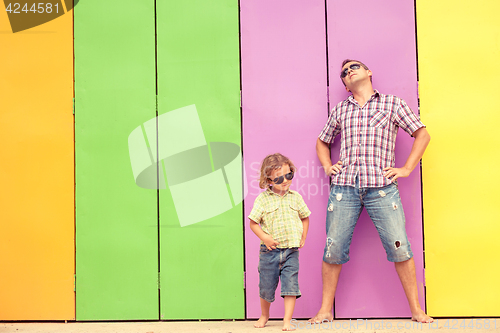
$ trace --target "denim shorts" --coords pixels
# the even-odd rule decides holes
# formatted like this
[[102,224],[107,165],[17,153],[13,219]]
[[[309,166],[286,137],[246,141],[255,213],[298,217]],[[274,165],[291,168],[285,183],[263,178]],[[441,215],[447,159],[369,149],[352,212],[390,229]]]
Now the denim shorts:
[[356,187],[348,186],[332,185],[327,208],[326,229],[327,238],[324,252],[323,261],[332,264],[343,264],[349,261],[349,250],[355,226],[364,206],[378,232],[387,255],[387,260],[391,262],[400,262],[405,261],[413,257],[405,228],[405,218],[397,185],[393,183],[385,187],[371,188],[359,188],[359,182],[356,178]]
[[261,244],[259,256],[259,263],[258,267],[259,275],[259,283],[260,297],[268,302],[274,302],[275,298],[275,293],[279,280],[281,280],[281,297],[290,296],[296,296],[298,299],[301,295],[298,283],[299,259],[299,252],[298,248],[279,248],[272,250],[268,250],[265,245]]

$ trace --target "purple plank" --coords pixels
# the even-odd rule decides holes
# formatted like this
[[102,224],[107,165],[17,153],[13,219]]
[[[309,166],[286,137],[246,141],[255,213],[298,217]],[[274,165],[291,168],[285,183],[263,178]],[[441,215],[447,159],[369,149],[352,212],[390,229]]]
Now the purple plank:
[[[382,93],[393,94],[405,99],[414,112],[418,113],[417,102],[416,55],[415,46],[414,7],[413,1],[389,0],[361,0],[337,1],[328,0],[327,6],[330,99],[331,107],[348,96],[339,78],[340,66],[343,59],[349,58],[363,61],[373,72],[373,86]],[[388,262],[376,230],[368,216],[364,210],[355,230],[351,246],[351,260],[343,266],[338,287],[335,304],[335,318],[411,317],[411,313],[393,264]],[[420,171],[418,166],[409,177],[399,181],[399,187],[405,212],[407,231],[414,255],[421,307],[424,307],[423,273],[423,245],[422,236]],[[398,135],[396,146],[396,166],[401,167],[409,154],[413,140],[408,134],[401,130]],[[332,145],[332,159],[339,159],[339,140]]]
[[[267,154],[279,152],[291,158],[299,170],[291,188],[300,192],[312,213],[310,220],[310,229],[305,247],[300,250],[300,265],[299,282],[303,297],[297,300],[294,317],[299,318],[312,316],[314,311],[319,308],[321,299],[321,261],[324,239],[326,205],[329,189],[328,179],[324,175],[315,153],[315,140],[327,117],[327,85],[325,6],[324,0],[297,1],[241,0],[242,97],[243,123],[243,145],[244,161],[249,181],[249,193],[245,200],[245,216],[249,215],[255,198],[262,190],[258,188],[258,169],[261,161]],[[248,218],[245,218],[246,288],[247,318],[258,318],[260,314],[257,265],[258,261],[259,240],[249,228]],[[276,300],[271,307],[271,318],[283,318],[283,301],[279,295],[279,286]]]

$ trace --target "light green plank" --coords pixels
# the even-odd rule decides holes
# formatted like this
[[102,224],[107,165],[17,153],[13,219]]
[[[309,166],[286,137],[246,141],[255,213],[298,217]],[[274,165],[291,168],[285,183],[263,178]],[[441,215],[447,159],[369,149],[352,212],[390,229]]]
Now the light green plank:
[[76,158],[76,320],[130,320],[159,318],[158,275],[157,190],[140,188],[135,183],[129,156],[128,138],[133,130],[156,115],[155,96],[155,48],[154,1],[112,0],[103,1],[87,0],[79,3],[75,8],[75,80]]
[[[238,165],[231,164],[222,171],[211,157],[208,148],[190,163],[200,168],[209,167],[219,170],[204,176],[160,191],[161,319],[203,319],[244,318],[243,259],[243,231],[242,204],[230,199],[235,195],[224,182],[225,176],[237,191],[241,191],[241,177]],[[159,113],[173,112],[179,108],[195,104],[206,142],[228,142],[227,147],[241,146],[241,133],[239,99],[240,82],[239,77],[239,49],[238,0],[197,1],[161,1],[157,2]],[[162,142],[173,145],[177,142],[197,144],[192,139],[196,132],[195,121],[191,120],[170,125],[185,129],[175,142]],[[225,212],[198,223],[191,223],[204,214],[210,215],[227,208]],[[216,200],[210,209],[203,209],[208,200]],[[186,166],[185,172],[198,176],[192,167]],[[170,167],[166,161],[166,176],[172,178],[168,171]],[[180,227],[188,219],[190,224]],[[162,133],[160,132],[160,146],[162,141]],[[172,195],[179,199],[174,202]]]

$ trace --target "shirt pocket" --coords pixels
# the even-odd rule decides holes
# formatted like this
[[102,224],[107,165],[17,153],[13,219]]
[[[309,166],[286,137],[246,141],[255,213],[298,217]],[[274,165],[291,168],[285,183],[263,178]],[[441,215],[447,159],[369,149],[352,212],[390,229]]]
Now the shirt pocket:
[[289,206],[287,220],[288,218],[289,224],[289,228],[291,228],[291,230],[295,230],[299,235],[301,235],[303,231],[303,227],[300,215],[299,207],[297,203],[291,203]]
[[290,203],[289,208],[287,212],[287,218],[293,221],[300,220],[300,213],[299,208],[297,203]]
[[371,127],[379,129],[383,129],[387,128],[388,125],[390,120],[390,114],[388,111],[381,109],[376,109],[370,112],[370,120],[369,122]]
[[270,222],[275,221],[279,218],[278,213],[279,215],[279,203],[275,202],[277,203],[270,203],[266,205],[265,210],[265,215],[264,220],[269,223]]

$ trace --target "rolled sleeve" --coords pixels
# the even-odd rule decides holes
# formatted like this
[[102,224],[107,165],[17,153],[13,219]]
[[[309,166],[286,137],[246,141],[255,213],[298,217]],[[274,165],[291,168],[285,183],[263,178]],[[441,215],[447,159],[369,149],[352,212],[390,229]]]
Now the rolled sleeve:
[[298,206],[298,211],[300,219],[303,219],[308,217],[311,215],[311,211],[309,210],[302,197],[302,196],[299,195]]
[[318,137],[320,140],[326,143],[331,143],[336,135],[340,132],[340,123],[338,119],[338,112],[337,112],[342,103],[339,103],[331,112],[329,116],[328,120]]
[[402,100],[398,108],[397,107],[396,120],[398,126],[410,135],[411,135],[417,130],[425,126],[419,119],[406,103],[404,100]]
[[262,220],[264,213],[264,207],[262,204],[262,202],[259,197],[255,200],[251,213],[248,217],[248,218],[260,224]]

